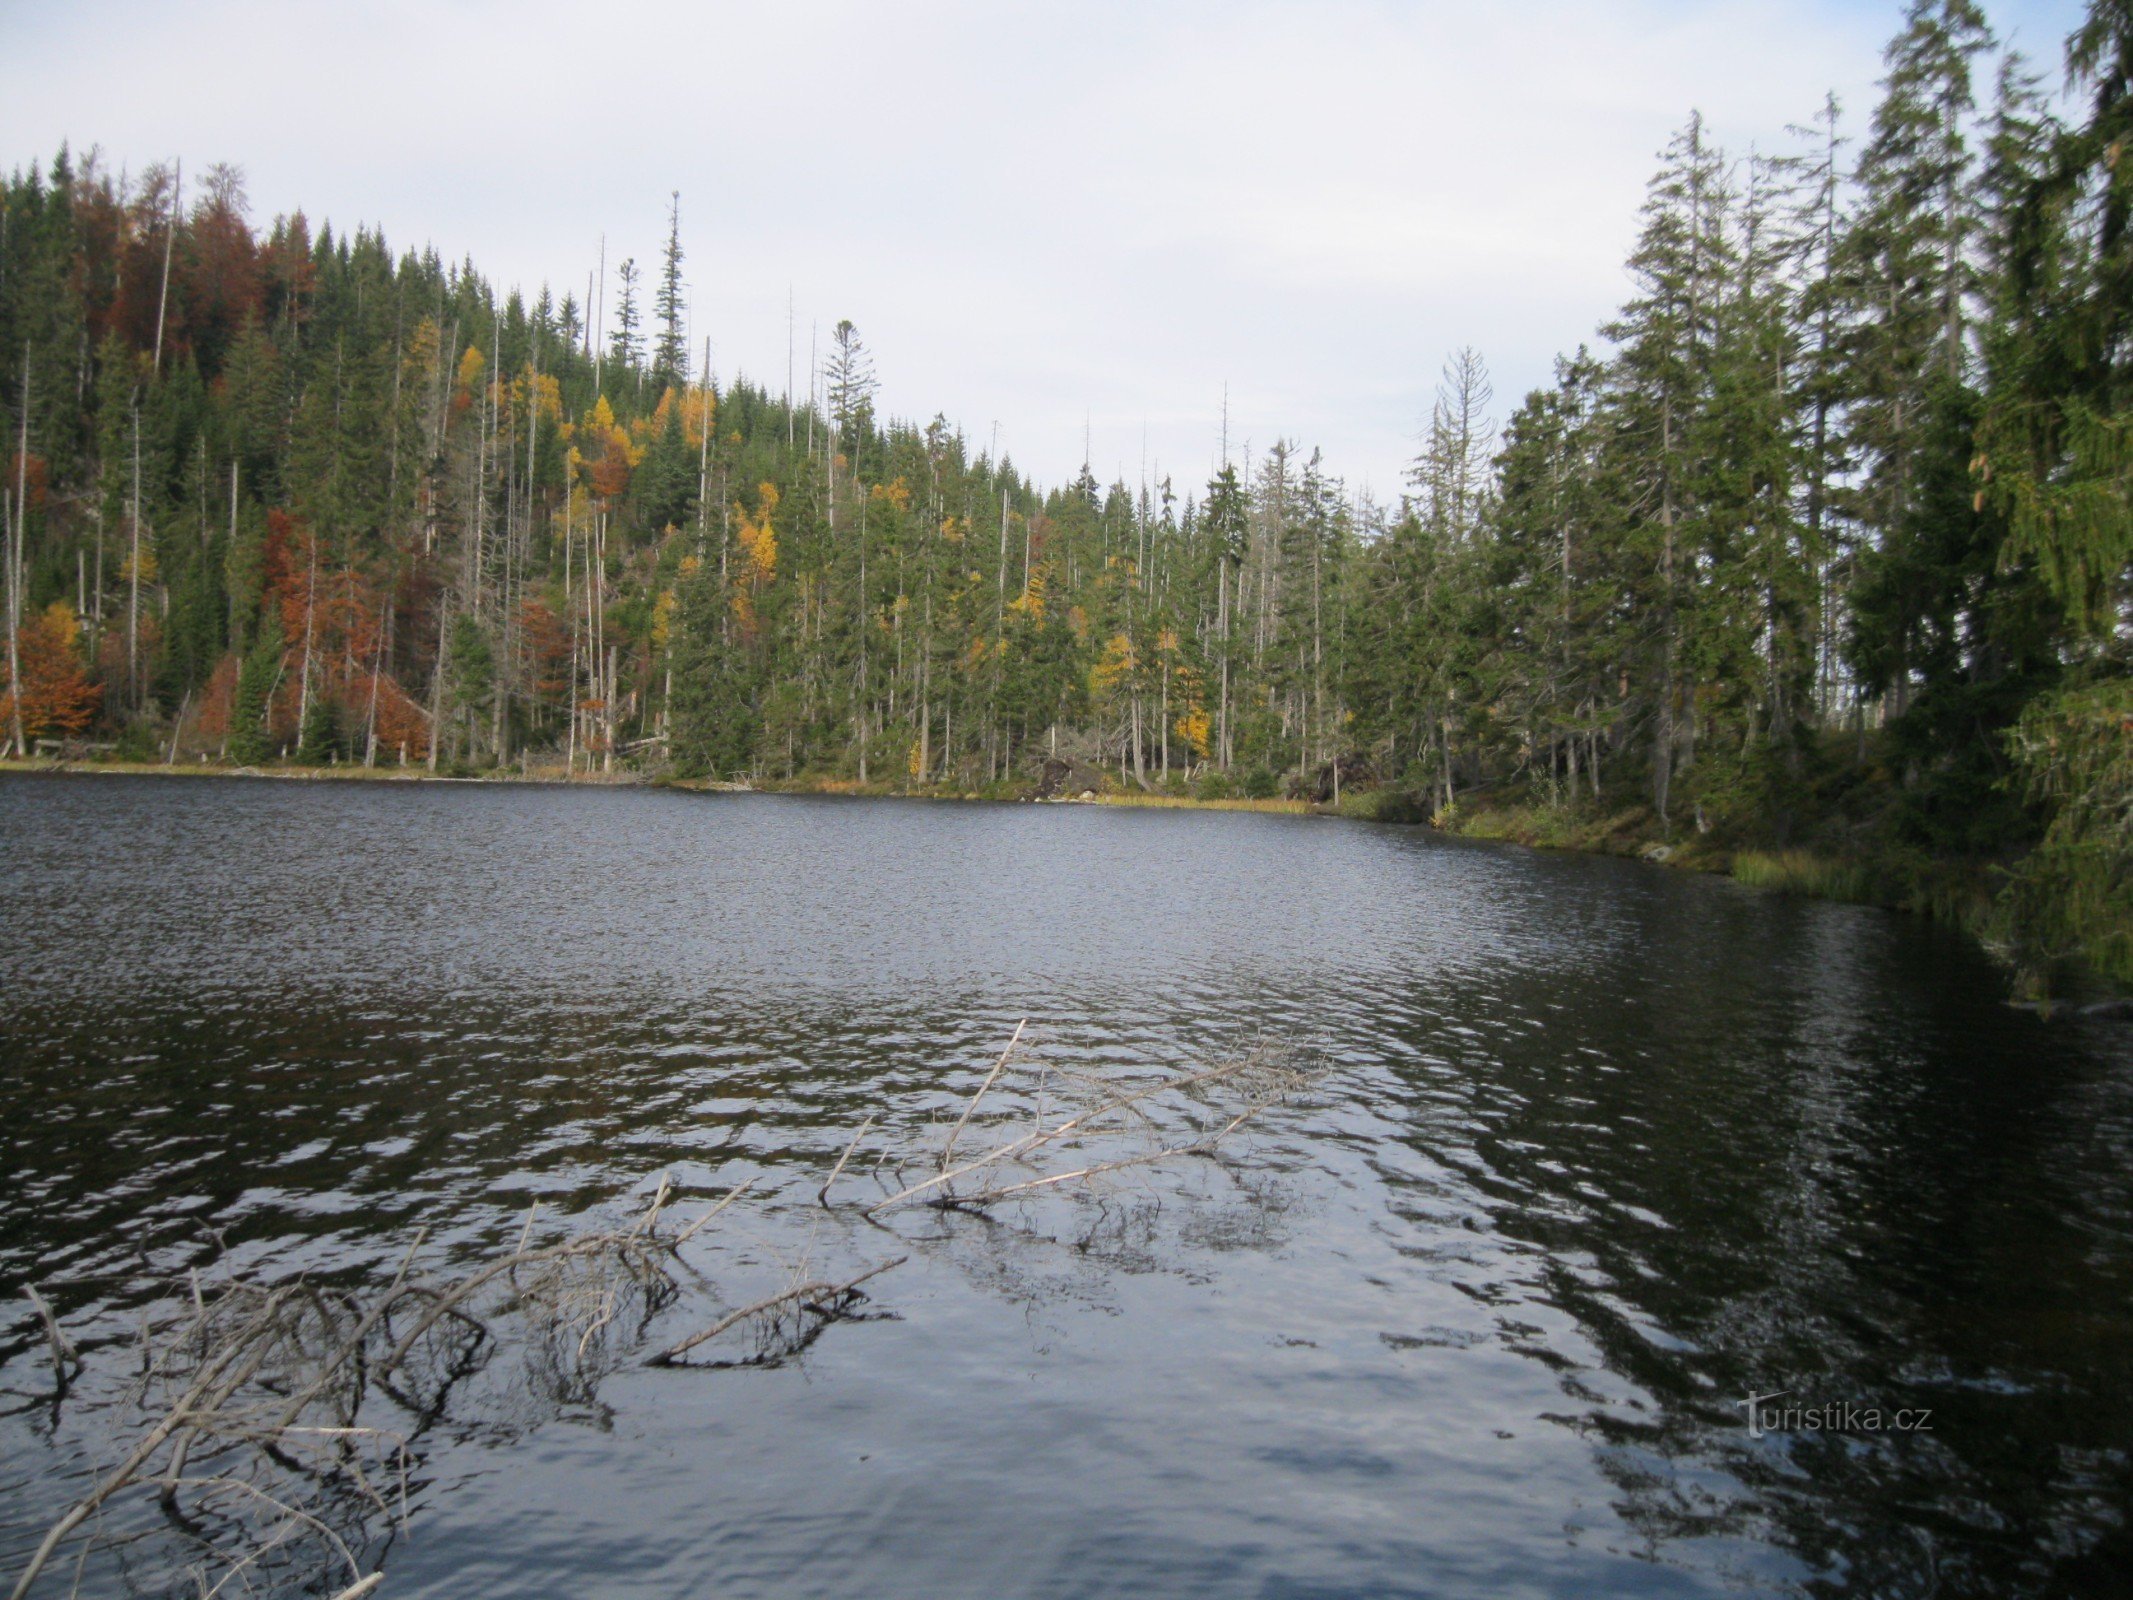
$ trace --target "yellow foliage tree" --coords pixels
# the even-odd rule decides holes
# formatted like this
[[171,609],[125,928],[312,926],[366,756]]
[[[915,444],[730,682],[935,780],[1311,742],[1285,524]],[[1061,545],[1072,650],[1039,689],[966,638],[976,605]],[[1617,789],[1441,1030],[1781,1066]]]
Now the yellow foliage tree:
[[708,429],[715,427],[716,399],[705,389],[691,389],[682,394],[679,402],[685,439],[690,448],[702,448]]
[[1177,716],[1173,723],[1173,731],[1187,742],[1200,759],[1205,760],[1209,753],[1211,733],[1210,718],[1204,706],[1197,706]]
[[1130,638],[1124,632],[1111,637],[1091,671],[1090,681],[1092,693],[1101,701],[1108,700],[1131,678],[1138,666],[1137,656]]
[[1046,615],[1045,579],[1043,569],[1038,569],[1031,572],[1022,593],[1013,601],[1009,603],[1008,609],[1028,617],[1033,621],[1041,620]]
[[458,363],[456,391],[453,404],[456,410],[465,410],[470,406],[477,387],[481,382],[486,363],[479,349],[470,343]]
[[746,630],[752,630],[755,623],[754,596],[775,577],[777,561],[777,538],[772,519],[780,497],[776,486],[768,481],[758,484],[759,509],[754,515],[737,506],[738,524],[735,537],[740,549],[741,564],[731,603],[736,618]]

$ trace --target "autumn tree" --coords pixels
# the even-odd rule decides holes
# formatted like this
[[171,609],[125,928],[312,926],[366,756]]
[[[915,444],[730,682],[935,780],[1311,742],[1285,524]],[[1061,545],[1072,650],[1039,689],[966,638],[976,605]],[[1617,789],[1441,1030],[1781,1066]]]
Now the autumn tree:
[[55,601],[21,627],[16,643],[17,670],[13,681],[0,696],[0,720],[19,727],[26,740],[49,734],[79,735],[93,723],[103,690],[90,680],[83,648],[81,621],[67,603]]

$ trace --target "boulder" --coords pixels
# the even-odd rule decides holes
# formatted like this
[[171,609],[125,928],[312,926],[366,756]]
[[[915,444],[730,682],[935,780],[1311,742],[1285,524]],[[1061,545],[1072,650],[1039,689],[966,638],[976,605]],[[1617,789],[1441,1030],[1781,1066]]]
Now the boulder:
[[1047,759],[1041,771],[1038,785],[1029,798],[1037,800],[1052,800],[1070,798],[1093,799],[1102,791],[1106,775],[1086,763],[1056,756]]

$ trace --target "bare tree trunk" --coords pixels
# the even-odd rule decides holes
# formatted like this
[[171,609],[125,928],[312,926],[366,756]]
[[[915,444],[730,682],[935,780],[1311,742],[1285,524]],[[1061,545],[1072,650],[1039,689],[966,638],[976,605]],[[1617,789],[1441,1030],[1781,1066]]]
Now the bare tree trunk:
[[21,710],[21,687],[19,642],[22,602],[23,547],[26,536],[28,431],[30,403],[30,357],[27,345],[25,349],[16,483],[8,520],[12,535],[6,553],[8,586],[6,599],[7,615],[8,685],[11,714],[10,729],[13,748],[18,756],[28,756]]
[[305,627],[300,685],[300,703],[298,725],[298,741],[300,746],[307,726],[311,689],[313,646],[315,631],[317,558],[317,538],[315,530],[307,530],[309,549],[307,581]]
[[140,561],[140,438],[139,397],[136,389],[133,407],[132,486],[131,490],[129,600],[128,615],[128,700],[136,708],[139,702],[138,645],[138,625]]
[[443,712],[443,698],[446,673],[446,657],[450,608],[448,591],[440,584],[438,591],[438,636],[432,683],[429,750],[427,761],[428,770],[433,773],[438,770],[444,725]]
[[606,726],[605,747],[603,753],[603,771],[612,774],[617,730],[618,646],[608,645],[606,660],[606,682],[604,695]]
[[574,544],[572,535],[570,494],[567,486],[564,503],[565,541],[564,564],[566,609],[571,617],[571,651],[569,675],[566,684],[566,777],[574,779],[579,717],[580,633],[578,613],[574,592]]
[[858,622],[859,630],[858,732],[859,742],[858,765],[859,780],[863,785],[868,778],[867,645],[869,625],[866,580],[866,501],[864,493],[860,493]]
[[163,345],[172,254],[182,192],[182,158],[174,163],[173,191],[166,235],[166,247],[162,267],[152,371],[159,376],[161,350]]
[[1230,648],[1226,575],[1228,563],[1226,555],[1218,554],[1218,629],[1221,647],[1221,665],[1217,747],[1218,765],[1226,771],[1230,763],[1229,706]]
[[594,317],[594,325],[589,325],[588,331],[592,349],[596,395],[602,393],[602,371],[604,356],[604,324],[605,242],[603,233],[600,237]]
[[1001,506],[994,644],[994,663],[991,688],[991,704],[988,722],[988,778],[998,777],[993,765],[998,755],[993,746],[999,739],[999,703],[1005,675],[1004,599],[1009,530],[1009,492],[1003,488],[1001,495]]
[[0,757],[11,752],[26,756],[20,701],[21,693],[19,647],[19,586],[16,548],[21,536],[16,526],[13,489],[0,489],[0,531],[5,533],[7,542],[0,555],[4,560],[7,586],[5,602],[7,621],[7,690],[10,709],[10,739],[0,745]]

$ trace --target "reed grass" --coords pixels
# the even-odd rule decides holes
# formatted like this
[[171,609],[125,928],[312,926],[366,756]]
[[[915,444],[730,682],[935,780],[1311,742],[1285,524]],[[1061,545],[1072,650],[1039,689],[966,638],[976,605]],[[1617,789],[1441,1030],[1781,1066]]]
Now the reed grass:
[[1144,808],[1222,810],[1285,814],[1308,814],[1317,809],[1312,802],[1301,799],[1236,797],[1214,798],[1124,791],[1099,795],[1096,802],[1105,805]]
[[1731,873],[1736,880],[1753,887],[1840,901],[1867,902],[1877,899],[1872,873],[1863,865],[1797,849],[1774,851],[1740,851],[1732,857]]

